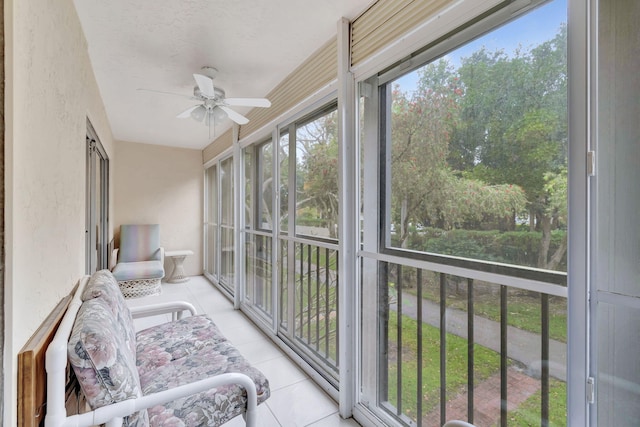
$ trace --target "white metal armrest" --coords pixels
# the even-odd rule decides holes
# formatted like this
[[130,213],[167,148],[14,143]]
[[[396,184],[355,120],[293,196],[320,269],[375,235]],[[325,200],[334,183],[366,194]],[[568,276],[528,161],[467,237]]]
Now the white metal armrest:
[[239,373],[226,373],[155,393],[143,396],[139,398],[126,400],[96,409],[87,413],[67,417],[62,424],[52,423],[56,425],[73,426],[89,426],[107,423],[115,418],[117,420],[127,416],[135,412],[172,401],[217,387],[230,384],[238,384],[246,389],[247,395],[246,426],[251,427],[257,427],[257,393],[255,384],[249,376]]
[[129,309],[133,318],[139,318],[163,314],[171,313],[173,320],[181,319],[184,311],[189,311],[192,316],[197,315],[197,310],[192,304],[185,301],[172,301],[170,302],[160,303],[142,306],[129,307]]

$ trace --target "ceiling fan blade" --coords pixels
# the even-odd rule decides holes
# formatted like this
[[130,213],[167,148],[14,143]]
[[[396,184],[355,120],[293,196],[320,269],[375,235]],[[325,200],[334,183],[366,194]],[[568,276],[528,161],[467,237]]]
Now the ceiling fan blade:
[[247,118],[231,109],[223,105],[218,105],[219,108],[226,112],[230,119],[237,123],[241,125],[243,125],[249,122]]
[[200,106],[201,105],[195,105],[182,112],[175,117],[179,118],[186,118],[190,117],[192,112]]
[[263,98],[225,98],[224,103],[230,106],[241,106],[258,107],[262,107],[266,108],[271,106],[271,102],[267,99]]
[[200,74],[192,74],[202,94],[203,95],[210,98],[215,98],[215,93],[214,86],[211,78],[207,76]]

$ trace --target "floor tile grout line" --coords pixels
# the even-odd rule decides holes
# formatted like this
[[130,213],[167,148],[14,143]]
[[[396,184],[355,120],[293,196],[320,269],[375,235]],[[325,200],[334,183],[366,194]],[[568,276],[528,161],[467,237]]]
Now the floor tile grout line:
[[321,417],[309,423],[304,426],[305,427],[313,426],[313,424],[315,424],[321,421],[329,418],[332,417],[339,412],[337,409],[336,411],[331,413],[331,414]]
[[282,386],[277,388],[278,389],[271,389],[272,394],[274,393],[272,392],[280,391],[292,386],[299,384],[305,381],[309,381],[313,384],[315,385],[315,384],[309,377],[305,377],[305,378],[298,380],[288,384]]
[[268,401],[267,399],[264,403],[264,404],[267,408],[280,427],[284,426],[283,425],[279,418],[276,415],[273,410],[270,406]]

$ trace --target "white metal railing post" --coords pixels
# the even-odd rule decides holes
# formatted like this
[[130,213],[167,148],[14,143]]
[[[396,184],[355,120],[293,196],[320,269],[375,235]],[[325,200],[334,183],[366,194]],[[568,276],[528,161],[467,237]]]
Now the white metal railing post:
[[282,291],[279,285],[280,264],[279,259],[283,255],[279,253],[280,217],[280,186],[279,141],[279,130],[276,126],[272,132],[272,184],[272,213],[271,217],[272,223],[271,243],[272,243],[271,261],[272,267],[272,325],[271,325],[274,335],[278,333],[279,324],[281,320],[280,317],[280,294]]
[[590,86],[589,70],[593,64],[590,54],[590,9],[593,1],[569,0],[568,5],[568,115],[569,138],[568,199],[569,212],[568,227],[568,267],[567,271],[568,303],[567,329],[569,332],[567,342],[567,421],[569,426],[588,426],[590,422],[590,409],[585,396],[590,359],[589,332],[589,315],[587,298],[589,283],[589,245],[588,241],[589,213],[589,202],[586,161],[586,154],[589,142]]
[[238,125],[234,123],[233,132],[233,143],[234,187],[234,215],[234,243],[235,251],[233,269],[234,267],[234,281],[233,285],[234,289],[234,308],[239,309],[244,296],[244,270],[242,267],[245,255],[243,240],[244,236],[243,230],[244,212],[243,204],[245,199],[244,194],[244,187],[242,180],[244,173],[242,154],[242,149],[238,143],[239,129]]
[[339,309],[339,373],[340,387],[339,410],[341,416],[347,418],[351,416],[355,400],[357,362],[355,358],[356,351],[357,301],[356,295],[357,281],[357,237],[358,223],[357,194],[358,184],[357,151],[355,134],[356,122],[356,108],[355,81],[350,69],[350,21],[343,17],[338,23],[338,129],[339,151],[338,185],[339,199],[339,260],[340,282],[338,287]]

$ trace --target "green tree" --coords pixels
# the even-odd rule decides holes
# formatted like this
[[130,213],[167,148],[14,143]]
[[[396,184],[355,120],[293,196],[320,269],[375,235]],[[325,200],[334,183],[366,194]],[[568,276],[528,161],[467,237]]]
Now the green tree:
[[551,229],[560,227],[561,223],[549,208],[551,203],[545,176],[550,173],[560,176],[567,163],[566,151],[567,141],[567,113],[566,26],[562,26],[554,38],[527,51],[519,48],[511,57],[502,51],[490,52],[483,48],[464,59],[458,71],[465,94],[461,101],[461,125],[455,130],[449,161],[460,171],[461,175],[493,184],[512,184],[520,186],[526,194],[530,229],[542,232],[541,246],[539,252],[538,267],[550,268],[557,264],[556,259],[566,251],[566,244],[560,247],[561,254],[555,253],[549,260],[548,255]]
[[418,71],[419,80],[417,90],[409,94],[400,91],[398,87],[394,88],[391,107],[392,123],[391,178],[392,210],[394,222],[400,225],[400,245],[405,248],[409,234],[409,224],[414,221],[444,229],[455,228],[468,221],[479,221],[487,217],[513,217],[522,207],[526,201],[523,193],[519,187],[510,184],[502,185],[487,185],[481,179],[460,177],[449,165],[449,144],[455,132],[461,125],[461,104],[464,94],[455,71],[445,59],[427,65]]
[[297,202],[297,209],[304,208],[316,213],[323,221],[328,229],[330,238],[337,238],[338,210],[338,168],[337,113],[334,111],[300,127],[296,135],[297,147],[300,151],[299,156],[301,160],[298,171]]

